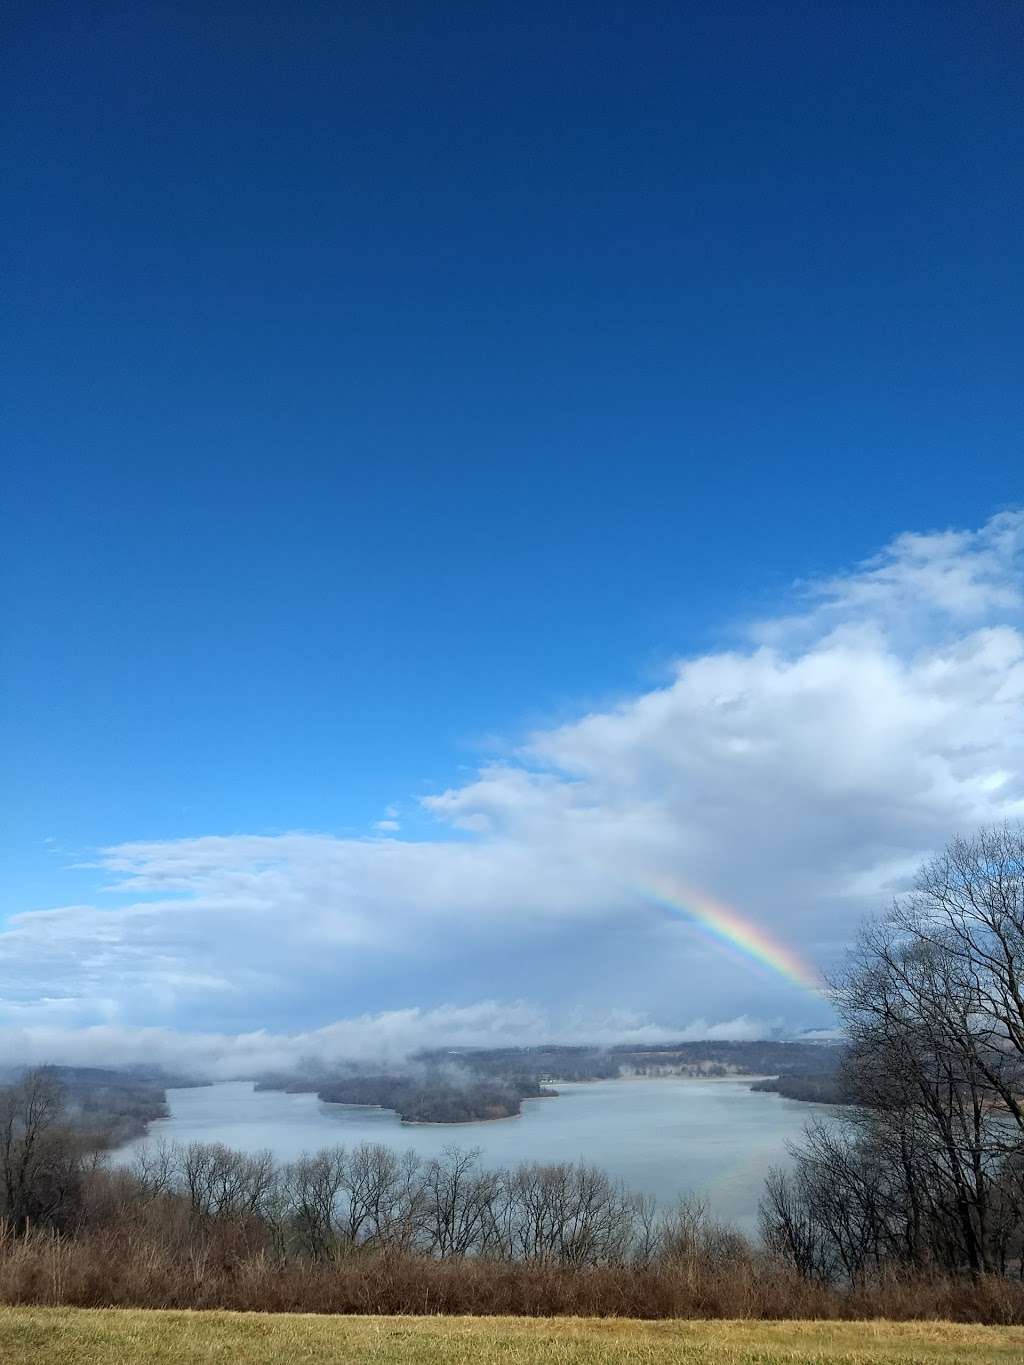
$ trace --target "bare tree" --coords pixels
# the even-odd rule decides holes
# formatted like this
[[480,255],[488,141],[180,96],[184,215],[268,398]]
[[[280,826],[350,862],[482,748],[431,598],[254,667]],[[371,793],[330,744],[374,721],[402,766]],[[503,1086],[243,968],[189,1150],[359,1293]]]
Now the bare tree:
[[253,1155],[232,1150],[222,1144],[194,1142],[182,1150],[180,1157],[182,1178],[194,1213],[206,1218],[254,1217],[261,1215],[273,1192],[278,1176],[272,1153],[266,1151]]
[[17,1232],[34,1223],[59,1223],[67,1218],[80,1181],[83,1147],[66,1122],[63,1090],[46,1067],[27,1071],[17,1083],[0,1091],[0,1195],[4,1213]]
[[833,983],[832,996],[849,1042],[843,1085],[854,1104],[845,1134],[813,1127],[797,1157],[793,1179],[770,1187],[764,1213],[769,1241],[789,1247],[789,1259],[823,1277],[836,1270],[853,1279],[888,1261],[978,1275],[1005,1271],[1020,1254],[1024,1131],[1024,828],[1000,826],[957,841],[921,869],[911,893],[897,902],[886,917],[866,925],[844,971]]
[[339,1146],[304,1157],[286,1167],[282,1177],[283,1215],[300,1250],[314,1259],[326,1257],[336,1252],[339,1240],[338,1221],[342,1196],[348,1176],[348,1162],[345,1148]]

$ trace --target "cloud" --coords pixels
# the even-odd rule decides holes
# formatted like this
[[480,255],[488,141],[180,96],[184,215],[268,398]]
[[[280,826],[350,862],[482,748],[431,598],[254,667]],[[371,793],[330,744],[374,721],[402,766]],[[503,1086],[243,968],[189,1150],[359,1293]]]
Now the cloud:
[[997,611],[1019,611],[1022,605],[1021,571],[1024,558],[1024,522],[1019,511],[1007,511],[993,517],[980,530],[901,534],[878,555],[860,565],[854,573],[822,582],[817,589],[821,602],[842,615],[853,609],[881,612],[890,617],[899,611],[935,610],[965,621]]
[[[105,849],[95,862],[108,887],[100,902],[16,915],[0,935],[0,1027],[34,1049],[85,1026],[88,1038],[161,1040],[197,1029],[195,1046],[237,1059],[253,1038],[270,1051],[426,1034],[479,1027],[488,1038],[566,1036],[584,1019],[599,1029],[613,1007],[674,1034],[744,1017],[827,1028],[828,1010],[804,992],[721,953],[700,928],[647,901],[638,889],[652,877],[677,876],[755,920],[763,930],[825,965],[840,951],[859,918],[906,884],[917,862],[959,830],[1024,814],[1024,513],[1004,512],[977,530],[905,535],[846,575],[797,586],[772,620],[759,622],[730,649],[679,660],[666,684],[507,744],[463,784],[425,797],[421,806],[437,823],[436,839],[402,840],[394,807],[365,839],[303,833],[140,842]],[[539,1000],[543,1008],[477,1005],[480,1000]]]
[[103,1024],[74,1029],[51,1023],[0,1027],[0,1042],[5,1056],[31,1066],[51,1063],[118,1066],[140,1064],[186,1070],[192,1076],[207,1079],[230,1079],[341,1061],[396,1063],[423,1047],[461,1049],[502,1045],[511,1039],[525,1046],[551,1042],[605,1046],[617,1043],[650,1044],[668,1041],[761,1039],[778,1032],[778,1022],[741,1017],[711,1024],[699,1019],[683,1030],[666,1028],[630,1011],[579,1015],[558,1023],[533,1004],[482,1002],[466,1007],[412,1008],[361,1016],[305,1032],[188,1033],[174,1029]]

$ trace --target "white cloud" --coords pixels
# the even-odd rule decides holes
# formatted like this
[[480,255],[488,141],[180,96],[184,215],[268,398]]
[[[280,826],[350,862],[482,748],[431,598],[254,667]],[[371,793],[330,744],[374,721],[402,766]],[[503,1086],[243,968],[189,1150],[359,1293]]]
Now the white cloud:
[[618,1043],[651,1044],[672,1040],[747,1040],[767,1037],[778,1031],[778,1022],[743,1017],[711,1024],[698,1019],[684,1029],[668,1029],[630,1011],[577,1015],[558,1022],[532,1004],[483,1002],[468,1007],[412,1008],[361,1016],[303,1032],[188,1033],[168,1028],[100,1024],[74,1029],[55,1022],[0,1026],[0,1045],[6,1058],[17,1058],[20,1064],[120,1065],[143,1064],[183,1069],[197,1077],[215,1079],[251,1077],[262,1072],[347,1061],[397,1062],[423,1047],[460,1049],[501,1045],[512,1040],[524,1046],[549,1042],[606,1045]]
[[928,533],[908,532],[898,536],[878,554],[859,564],[852,572],[802,583],[802,613],[796,616],[783,615],[758,624],[755,633],[767,641],[804,636],[825,629],[829,623],[881,622],[898,631],[905,646],[953,623],[964,624],[994,615],[1018,616],[1024,603],[1024,518],[1018,509],[997,514],[977,530],[949,530]]
[[[270,1049],[310,1046],[317,1022],[345,1018],[330,1037],[348,1045],[409,1023],[406,1036],[438,1026],[442,1007],[470,1011],[479,997],[547,1000],[542,1026],[558,1034],[580,1018],[606,1018],[610,1006],[647,1012],[676,1034],[696,1017],[705,1031],[743,1014],[824,1025],[827,1015],[811,999],[720,954],[701,932],[646,901],[638,889],[655,876],[674,875],[732,905],[808,957],[826,959],[840,948],[859,917],[904,884],[918,861],[959,829],[1024,814],[1024,640],[1022,629],[1024,514],[1004,512],[978,531],[899,536],[885,551],[848,574],[799,589],[802,611],[782,610],[733,649],[680,660],[667,685],[533,734],[458,787],[428,796],[422,805],[440,824],[435,841],[400,840],[396,807],[389,808],[366,840],[306,834],[217,837],[120,845],[96,860],[117,894],[118,908],[81,905],[16,916],[0,936],[0,1014],[29,1046],[28,1025],[93,1024],[134,1039],[174,1037],[183,1026],[259,1038]],[[489,1006],[511,1037],[522,1014]],[[253,1035],[252,1026],[273,1020],[277,1033]],[[408,1001],[426,1012],[380,1009]]]

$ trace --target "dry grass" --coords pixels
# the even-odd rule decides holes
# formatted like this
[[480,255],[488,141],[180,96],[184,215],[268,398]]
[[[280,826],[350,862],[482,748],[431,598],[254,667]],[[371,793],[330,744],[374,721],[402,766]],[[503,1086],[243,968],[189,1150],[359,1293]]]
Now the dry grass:
[[997,1328],[946,1323],[836,1322],[645,1322],[621,1319],[426,1318],[290,1315],[217,1312],[0,1308],[0,1360],[7,1365],[179,1365],[183,1362],[230,1362],[234,1365],[349,1365],[393,1362],[397,1365],[516,1365],[681,1365],[685,1362],[725,1365],[812,1365],[885,1365],[911,1362],[977,1365],[1024,1361],[1024,1328]]
[[44,1230],[0,1240],[0,1304],[39,1308],[208,1310],[366,1315],[530,1316],[542,1318],[841,1320],[936,1321],[1018,1326],[1024,1323],[1024,1283],[996,1277],[979,1281],[945,1278],[886,1279],[848,1291],[803,1280],[785,1266],[747,1252],[734,1257],[694,1256],[648,1266],[598,1266],[578,1269],[525,1262],[490,1262],[478,1258],[444,1261],[420,1255],[353,1254],[334,1261],[279,1260],[247,1248],[230,1225],[215,1236],[195,1237],[169,1247],[152,1237],[113,1233],[63,1237]]

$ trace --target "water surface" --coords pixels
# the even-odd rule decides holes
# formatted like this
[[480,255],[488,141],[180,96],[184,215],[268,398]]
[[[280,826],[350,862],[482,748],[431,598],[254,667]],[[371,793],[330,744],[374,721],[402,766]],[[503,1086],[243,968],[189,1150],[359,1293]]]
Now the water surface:
[[[150,1125],[150,1140],[215,1141],[246,1151],[270,1149],[281,1162],[328,1145],[377,1142],[430,1157],[450,1145],[480,1149],[483,1163],[501,1167],[525,1161],[554,1162],[585,1160],[622,1179],[631,1189],[655,1195],[663,1205],[690,1191],[703,1197],[714,1214],[754,1232],[764,1177],[769,1167],[786,1161],[786,1141],[798,1138],[808,1119],[829,1109],[750,1090],[749,1081],[638,1078],[557,1085],[559,1097],[524,1101],[522,1116],[506,1120],[455,1125],[404,1125],[393,1111],[321,1102],[315,1095],[256,1091],[249,1081],[167,1091],[171,1116]],[[139,1142],[121,1150],[128,1158]]]

